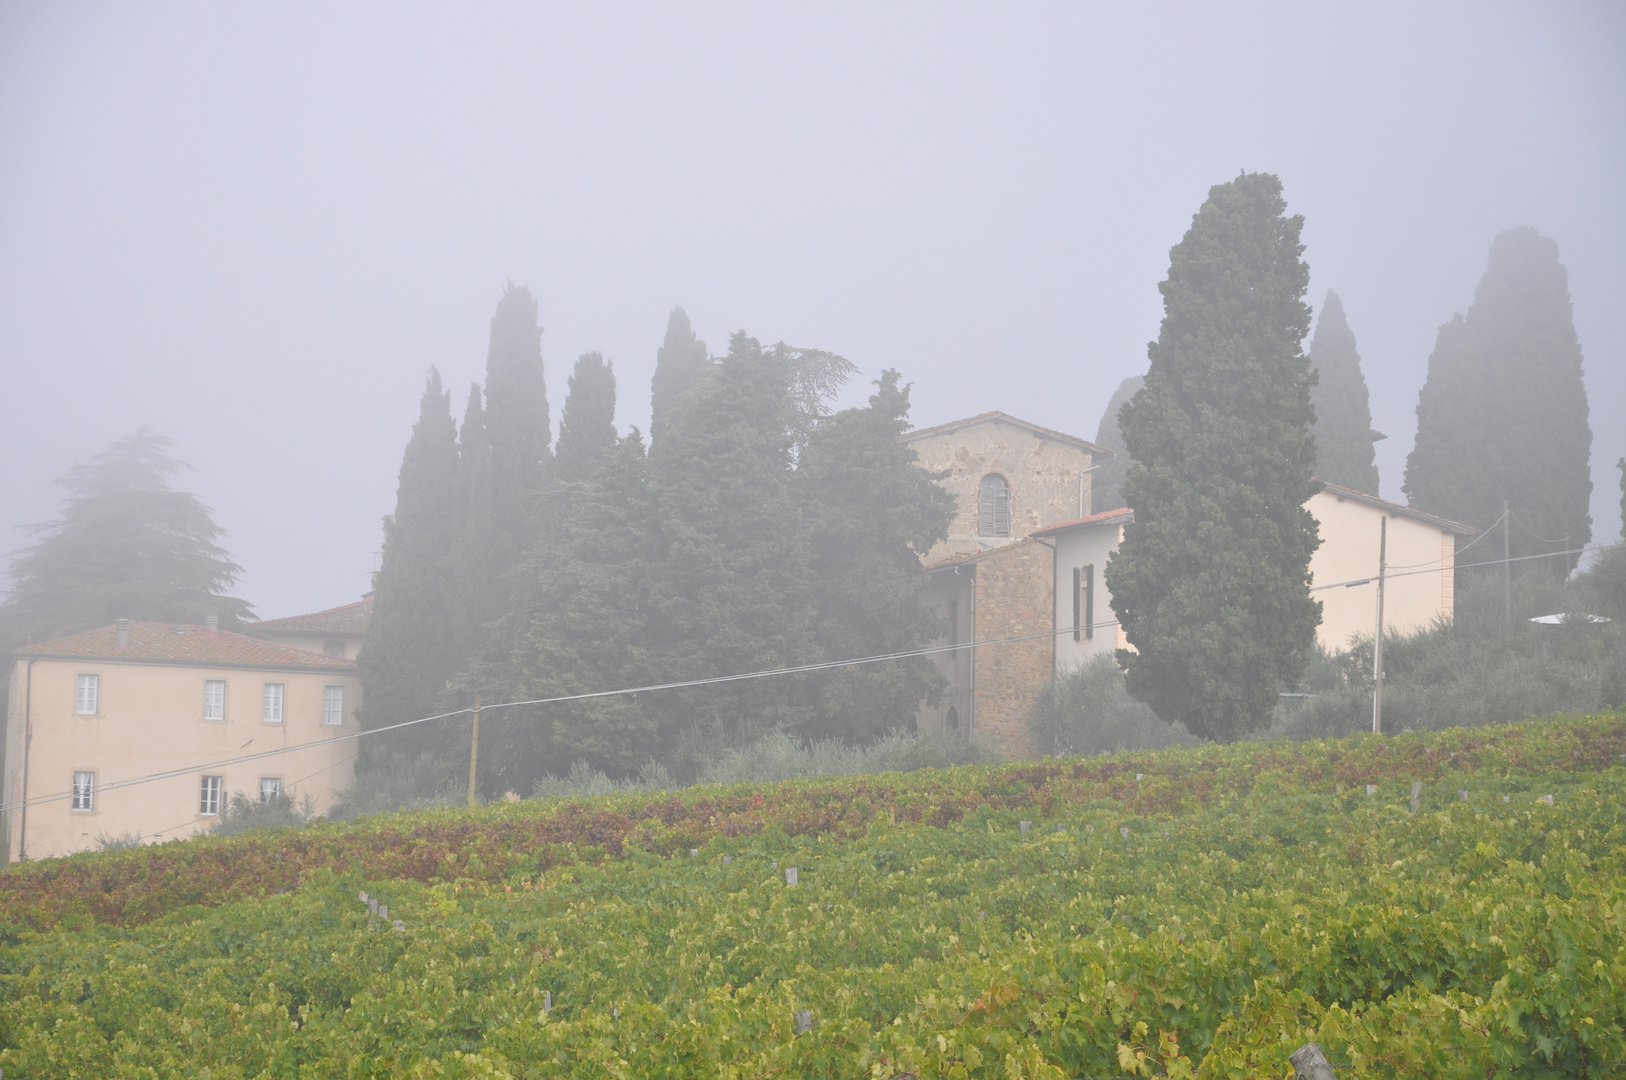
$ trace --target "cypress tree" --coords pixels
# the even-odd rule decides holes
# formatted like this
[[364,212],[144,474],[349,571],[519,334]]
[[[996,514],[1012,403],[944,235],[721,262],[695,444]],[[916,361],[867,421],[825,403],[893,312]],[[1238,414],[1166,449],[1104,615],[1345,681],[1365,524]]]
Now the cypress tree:
[[458,472],[456,513],[459,527],[454,549],[452,583],[455,597],[451,607],[459,663],[475,655],[486,643],[486,626],[502,614],[501,574],[495,563],[493,504],[494,490],[490,449],[479,384],[471,384],[458,442]]
[[585,480],[591,476],[600,454],[616,444],[615,415],[616,384],[612,365],[597,352],[588,352],[579,357],[569,381],[567,398],[561,416],[560,433],[555,455],[556,474],[560,480]]
[[[927,575],[918,555],[946,537],[955,499],[916,463],[916,452],[897,441],[908,428],[909,392],[894,369],[884,372],[866,408],[846,409],[816,424],[798,461],[796,489],[810,538],[812,572],[816,581],[816,634],[818,654],[830,658],[853,658],[903,651],[923,646],[939,633],[939,620],[923,601]],[[818,713],[808,726],[808,734],[855,741],[909,725],[922,700],[935,700],[945,683],[936,665],[923,656],[821,674],[813,681]]]
[[1124,379],[1110,400],[1098,426],[1095,442],[1115,452],[1114,456],[1103,463],[1092,475],[1091,490],[1092,513],[1100,513],[1122,507],[1122,485],[1131,463],[1120,425],[1121,408],[1145,385],[1145,377],[1137,375]]
[[[1567,279],[1555,242],[1528,228],[1516,228],[1497,236],[1470,309],[1441,327],[1417,407],[1418,429],[1414,449],[1408,457],[1404,489],[1414,507],[1485,528],[1500,518],[1505,499],[1512,512],[1511,552],[1515,557],[1580,546],[1591,537],[1588,404],[1582,377],[1582,354],[1572,321]],[[1542,560],[1552,571],[1567,573],[1574,561]]]
[[[448,681],[461,659],[450,604],[453,595],[452,560],[462,518],[457,509],[459,466],[456,426],[451,413],[450,393],[443,389],[439,372],[431,368],[420,404],[420,413],[401,460],[395,513],[387,520],[382,559],[373,594],[373,615],[356,665],[364,688],[363,727],[375,728],[438,713]],[[390,747],[415,752],[437,741],[435,733],[422,726],[388,734]],[[372,751],[372,739],[363,748]]]
[[680,397],[692,386],[701,374],[714,366],[704,342],[696,337],[684,308],[679,306],[671,310],[663,343],[658,350],[656,367],[652,380],[652,412],[650,428],[651,451],[665,431]]
[[1626,542],[1626,456],[1617,461],[1617,468],[1621,473],[1620,485],[1621,491],[1620,505],[1622,524],[1622,540]]
[[1369,398],[1354,337],[1337,294],[1329,291],[1317,322],[1310,348],[1310,362],[1318,377],[1311,396],[1316,418],[1312,428],[1317,448],[1315,475],[1321,480],[1373,494],[1379,491],[1379,475],[1375,460]]
[[1181,721],[1193,734],[1226,742],[1264,726],[1283,685],[1296,683],[1312,647],[1321,607],[1308,593],[1308,564],[1319,541],[1305,502],[1316,491],[1309,364],[1300,347],[1309,323],[1307,266],[1300,260],[1302,216],[1287,217],[1277,176],[1250,173],[1213,188],[1182,241],[1172,249],[1169,276],[1160,286],[1166,307],[1159,337],[1150,347],[1146,384],[1121,412],[1123,435],[1134,462],[1122,490],[1135,516],[1105,573],[1115,611],[1136,651],[1121,651],[1129,691],[1168,721]]
[[491,569],[499,580],[516,566],[531,545],[535,530],[530,501],[550,474],[552,435],[540,343],[537,303],[528,289],[509,284],[492,318],[485,387],[485,429],[490,458],[492,542]]
[[[651,459],[657,511],[651,607],[657,624],[652,642],[670,678],[699,678],[805,663],[813,658],[813,594],[807,535],[791,487],[793,405],[789,364],[781,353],[764,351],[756,340],[739,331],[715,373],[711,392],[686,406],[684,422],[667,429],[661,453]],[[657,699],[668,735],[699,725],[718,738],[739,738],[804,722],[811,713],[803,679],[786,678],[665,692]]]

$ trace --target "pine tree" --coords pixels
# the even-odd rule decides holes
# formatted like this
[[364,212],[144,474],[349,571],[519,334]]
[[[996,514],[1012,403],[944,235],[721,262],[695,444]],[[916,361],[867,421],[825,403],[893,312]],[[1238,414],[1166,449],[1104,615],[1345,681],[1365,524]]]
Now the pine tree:
[[1329,290],[1310,345],[1310,362],[1318,377],[1311,396],[1316,416],[1312,431],[1316,439],[1317,453],[1315,472],[1317,479],[1377,495],[1380,476],[1375,461],[1369,395],[1355,341],[1338,295]]
[[[785,359],[739,331],[717,369],[710,392],[691,404],[683,422],[667,430],[660,455],[651,458],[657,510],[651,605],[656,627],[652,643],[669,678],[694,678],[733,674],[809,662],[813,657],[813,591],[806,531],[791,491],[792,415],[791,374]],[[738,738],[804,722],[811,713],[803,679],[784,678],[661,693],[658,700],[667,736],[698,725],[718,736]]]
[[651,452],[671,421],[670,417],[683,394],[693,386],[699,376],[714,366],[704,342],[695,335],[685,310],[679,305],[670,312],[664,341],[658,351],[656,367],[652,382],[652,412],[650,428]]
[[580,357],[569,380],[567,397],[561,417],[560,433],[555,454],[556,475],[562,480],[585,480],[591,476],[602,453],[618,442],[615,426],[616,384],[612,365],[597,352],[588,352]]
[[[1591,538],[1588,405],[1582,377],[1582,354],[1572,321],[1567,279],[1555,242],[1528,228],[1515,228],[1496,237],[1471,308],[1441,327],[1417,407],[1418,429],[1414,449],[1408,457],[1404,490],[1415,507],[1484,528],[1499,520],[1505,499],[1512,513],[1511,546],[1514,557],[1579,547]],[[1552,571],[1567,573],[1574,560],[1542,560]]]
[[[459,470],[457,438],[449,392],[444,391],[438,371],[431,368],[420,405],[420,414],[403,454],[394,513],[387,521],[382,559],[373,594],[373,613],[356,666],[364,688],[363,727],[378,728],[440,712],[447,682],[461,660],[450,603],[455,593],[451,567],[461,519],[457,506]],[[390,748],[414,753],[438,743],[438,732],[424,725],[385,735]],[[363,747],[373,756],[373,739]]]
[[1300,260],[1302,216],[1286,217],[1279,178],[1266,174],[1247,174],[1212,189],[1182,241],[1172,249],[1169,276],[1160,286],[1166,308],[1159,339],[1150,346],[1148,381],[1122,411],[1123,434],[1133,461],[1123,493],[1136,515],[1105,573],[1114,609],[1136,651],[1121,651],[1129,691],[1168,721],[1181,721],[1196,735],[1229,742],[1265,725],[1282,686],[1296,683],[1312,647],[1321,607],[1308,592],[1308,562],[1319,541],[1305,501],[1314,493],[1309,364],[1300,347],[1309,323],[1307,266]]
[[18,554],[10,566],[11,590],[0,610],[0,645],[6,653],[30,640],[39,641],[108,624],[121,617],[139,620],[201,623],[208,614],[218,615],[227,626],[252,617],[251,605],[226,593],[242,570],[218,543],[223,534],[197,496],[171,489],[168,478],[187,466],[167,455],[172,441],[145,430],[117,441],[85,463],[76,464],[56,483],[68,493],[61,520],[35,529],[40,541]]
[[[845,410],[817,424],[799,458],[795,488],[810,535],[811,567],[816,583],[816,632],[818,654],[835,659],[887,654],[925,646],[940,631],[939,620],[923,601],[926,576],[919,554],[944,538],[954,511],[954,498],[917,464],[915,452],[897,441],[908,428],[909,392],[896,370],[885,370],[867,407]],[[856,741],[908,726],[923,699],[934,701],[945,683],[936,665],[922,656],[910,659],[824,673],[814,680],[818,713],[807,729],[814,736]]]
[[1122,485],[1131,463],[1120,426],[1120,413],[1122,408],[1145,384],[1145,376],[1133,376],[1123,380],[1109,402],[1098,426],[1095,443],[1115,452],[1092,474],[1091,487],[1092,514],[1122,508]]

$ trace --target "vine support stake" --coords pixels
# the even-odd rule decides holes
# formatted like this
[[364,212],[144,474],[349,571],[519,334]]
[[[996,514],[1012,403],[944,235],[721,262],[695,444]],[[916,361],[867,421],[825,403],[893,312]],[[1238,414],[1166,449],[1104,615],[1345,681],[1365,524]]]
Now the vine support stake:
[[1420,806],[1421,794],[1423,786],[1421,782],[1414,781],[1411,786],[1410,805],[1410,812],[1415,815],[1420,812]]
[[1312,1042],[1306,1044],[1290,1055],[1289,1062],[1294,1066],[1296,1080],[1336,1080],[1335,1072],[1316,1043]]

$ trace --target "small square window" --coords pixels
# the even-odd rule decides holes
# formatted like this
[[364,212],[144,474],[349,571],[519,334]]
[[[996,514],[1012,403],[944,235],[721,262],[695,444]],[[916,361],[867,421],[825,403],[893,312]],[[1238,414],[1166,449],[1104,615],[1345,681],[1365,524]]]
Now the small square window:
[[262,721],[268,723],[282,723],[284,718],[283,712],[284,698],[284,684],[274,683],[266,683],[263,688],[262,709]]
[[219,721],[224,720],[226,689],[226,682],[222,680],[206,680],[204,686],[204,704],[203,719],[210,721]]
[[203,775],[201,778],[200,791],[199,814],[205,816],[218,816],[221,811],[223,786],[223,777],[219,775]]
[[71,798],[71,808],[75,811],[89,812],[95,810],[95,773],[91,771],[74,771]]
[[80,715],[96,715],[99,707],[99,674],[78,674],[76,686],[76,713]]
[[342,686],[328,686],[324,688],[323,707],[323,723],[330,725],[341,725],[344,721],[344,707],[343,700],[344,692]]
[[261,803],[274,803],[280,798],[282,791],[280,777],[261,777],[259,783],[259,799]]

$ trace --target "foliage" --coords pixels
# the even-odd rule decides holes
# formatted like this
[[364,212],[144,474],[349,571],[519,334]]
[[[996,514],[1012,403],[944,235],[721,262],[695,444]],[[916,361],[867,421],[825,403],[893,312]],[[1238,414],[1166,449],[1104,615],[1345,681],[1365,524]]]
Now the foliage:
[[1602,549],[1593,559],[1586,569],[1573,580],[1572,592],[1576,599],[1576,609],[1608,617],[1618,622],[1626,622],[1626,540]]
[[0,649],[7,653],[30,640],[41,641],[112,623],[116,618],[200,624],[208,614],[217,614],[226,626],[252,617],[251,606],[225,593],[242,570],[218,543],[223,534],[197,496],[170,489],[169,477],[187,466],[167,454],[172,441],[145,430],[118,440],[86,462],[74,465],[56,484],[67,492],[60,521],[33,528],[39,541],[18,554],[10,564],[11,589],[0,611]]
[[[373,592],[373,611],[356,665],[364,690],[363,726],[372,729],[435,714],[459,659],[451,605],[455,596],[452,557],[458,534],[458,449],[449,393],[443,390],[438,371],[431,368],[420,405],[420,414],[402,458],[395,512],[386,522],[383,553]],[[362,742],[364,771],[378,754],[395,747],[405,754],[432,744],[432,734],[419,726]]]
[[140,847],[143,842],[143,834],[138,831],[127,831],[122,833],[114,834],[103,832],[98,833],[94,840],[97,851],[110,852],[128,850]]
[[1160,284],[1166,312],[1145,385],[1122,410],[1123,435],[1133,462],[1124,485],[1124,499],[1136,512],[1104,573],[1114,611],[1135,651],[1122,651],[1130,693],[1197,736],[1229,742],[1265,725],[1282,687],[1296,682],[1312,646],[1321,608],[1308,592],[1308,565],[1319,539],[1305,501],[1319,488],[1311,476],[1316,444],[1309,432],[1311,374],[1300,344],[1308,326],[1307,268],[1300,258],[1302,217],[1286,217],[1279,179],[1267,174],[1248,174],[1213,188],[1181,243],[1172,248],[1169,278]]
[[1113,655],[1096,656],[1056,677],[1034,698],[1027,724],[1041,752],[1061,756],[1088,755],[1200,743],[1179,724],[1164,723],[1148,706],[1128,695],[1122,669]]
[[[818,585],[814,593],[816,653],[831,658],[880,656],[911,649],[938,636],[939,620],[923,600],[927,576],[919,556],[946,536],[954,508],[953,497],[916,463],[916,453],[898,441],[908,427],[909,393],[896,370],[887,370],[877,382],[867,408],[845,410],[816,425],[799,457],[793,490],[809,537],[810,571]],[[935,703],[945,682],[936,664],[924,656],[820,673],[812,682],[817,711],[805,732],[814,737],[857,741],[873,739],[889,729],[909,726],[923,699]]]
[[650,430],[651,452],[657,453],[655,446],[665,432],[668,418],[679,405],[683,396],[703,373],[713,365],[704,342],[695,335],[685,310],[679,305],[670,312],[664,342],[657,352],[656,368],[652,381],[652,410]]
[[585,480],[591,476],[600,455],[615,445],[618,439],[615,424],[616,385],[613,367],[599,352],[588,352],[579,357],[568,384],[568,392],[561,418],[559,439],[555,452],[556,474],[560,480]]
[[1379,493],[1379,474],[1374,459],[1372,423],[1368,391],[1355,341],[1338,294],[1328,291],[1309,349],[1311,364],[1318,377],[1310,395],[1317,415],[1312,430],[1316,440],[1315,474],[1318,479],[1373,494]]
[[307,825],[315,818],[314,801],[310,795],[299,796],[291,789],[267,800],[252,798],[241,792],[233,792],[219,819],[210,831],[219,836],[232,836],[259,829],[298,828]]
[[[0,935],[0,1067],[26,1075],[260,1075],[594,1077],[916,1076],[924,1078],[1286,1075],[1286,1054],[1311,1038],[1363,1077],[1607,1076],[1626,1055],[1625,864],[1626,716],[1303,746],[1207,746],[1101,759],[731,788],[532,802],[73,857],[55,865],[124,870],[146,882],[189,883],[196,874],[165,870],[178,853],[277,851],[299,869],[225,904],[126,927],[78,920]],[[405,847],[380,827],[411,821],[418,833]],[[45,864],[0,875],[0,887],[39,876]],[[388,906],[390,922],[370,916],[360,891]],[[124,897],[89,889],[81,904],[116,904]],[[1411,779],[1424,782],[1418,814],[1407,810]],[[302,857],[325,850],[324,869]]]
[[[1465,318],[1459,315],[1441,327],[1417,407],[1418,430],[1414,449],[1408,457],[1404,487],[1412,506],[1484,528],[1499,520],[1506,499],[1514,516],[1510,551],[1517,556],[1579,547],[1591,538],[1588,405],[1582,377],[1582,355],[1573,324],[1565,270],[1555,242],[1526,227],[1501,233],[1492,244],[1488,266]],[[1564,560],[1554,560],[1550,569],[1556,574]]]
[[330,821],[348,821],[359,817],[403,810],[414,810],[460,803],[467,793],[455,791],[454,777],[448,777],[437,756],[432,751],[387,751],[371,758],[365,769],[358,768],[354,784],[337,793],[325,816]]
[[1145,385],[1145,377],[1137,375],[1124,379],[1112,396],[1099,423],[1095,443],[1114,451],[1114,456],[1104,461],[1091,476],[1091,513],[1101,513],[1122,507],[1122,486],[1131,462],[1120,425],[1121,408]]
[[[1482,578],[1468,583],[1456,595],[1456,618],[1411,635],[1385,635],[1384,725],[1388,731],[1431,730],[1467,725],[1509,723],[1531,715],[1580,714],[1626,705],[1626,625],[1531,625],[1528,617],[1581,608],[1588,591],[1584,578],[1567,590],[1545,572],[1527,569],[1513,578],[1513,623],[1506,620],[1502,581]],[[1295,738],[1335,737],[1371,729],[1372,715],[1372,643],[1367,635],[1343,652],[1317,655],[1299,688],[1314,697],[1285,700],[1273,720],[1270,734]]]

